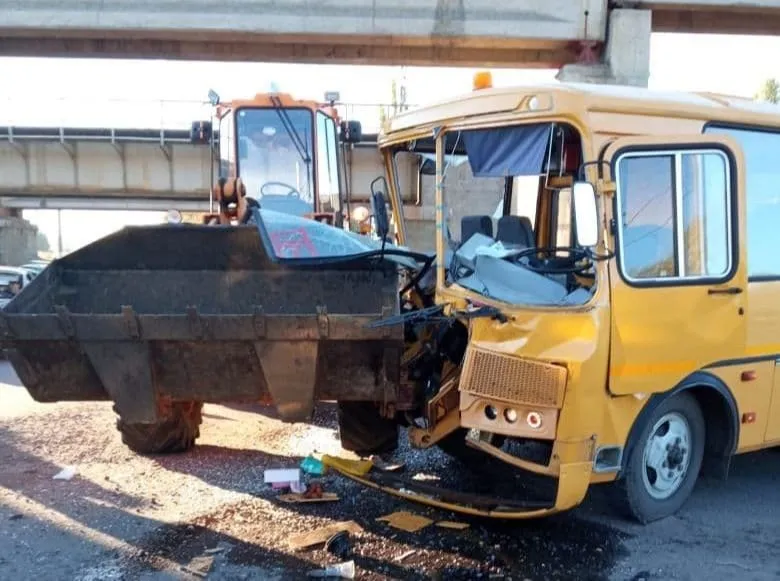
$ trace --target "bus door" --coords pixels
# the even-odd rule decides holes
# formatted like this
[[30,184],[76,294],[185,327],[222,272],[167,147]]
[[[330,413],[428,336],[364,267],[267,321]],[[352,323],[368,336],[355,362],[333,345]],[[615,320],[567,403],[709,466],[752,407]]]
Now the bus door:
[[612,196],[610,228],[614,236],[616,258],[610,261],[611,297],[611,358],[609,388],[613,394],[645,393],[670,389],[691,373],[706,366],[745,356],[747,301],[746,253],[739,234],[744,231],[744,165],[741,147],[731,138],[689,135],[676,137],[636,137],[616,139],[603,152],[601,167],[616,187]]

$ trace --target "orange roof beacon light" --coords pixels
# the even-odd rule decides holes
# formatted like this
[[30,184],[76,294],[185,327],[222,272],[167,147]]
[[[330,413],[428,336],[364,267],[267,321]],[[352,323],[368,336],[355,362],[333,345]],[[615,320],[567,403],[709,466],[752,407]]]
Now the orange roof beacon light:
[[480,71],[474,74],[473,81],[473,91],[484,89],[492,88],[493,85],[492,80],[492,76],[491,72],[487,71]]

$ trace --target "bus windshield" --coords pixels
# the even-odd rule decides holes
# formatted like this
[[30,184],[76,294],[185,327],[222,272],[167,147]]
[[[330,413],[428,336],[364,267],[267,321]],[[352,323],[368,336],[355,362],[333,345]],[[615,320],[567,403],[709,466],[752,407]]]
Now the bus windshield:
[[313,113],[305,108],[281,108],[240,108],[236,115],[236,133],[238,145],[237,171],[247,188],[247,195],[258,200],[264,208],[300,216],[314,211],[313,172]]

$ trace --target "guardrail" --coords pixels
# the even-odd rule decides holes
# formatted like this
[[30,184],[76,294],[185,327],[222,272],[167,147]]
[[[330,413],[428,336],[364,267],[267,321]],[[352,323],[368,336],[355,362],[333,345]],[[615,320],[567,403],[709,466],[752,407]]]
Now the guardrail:
[[[12,144],[22,142],[34,141],[67,143],[78,142],[99,142],[115,144],[128,143],[154,143],[162,146],[176,143],[187,144],[192,143],[190,131],[178,129],[127,129],[72,127],[30,127],[0,126],[0,142],[5,141]],[[376,144],[378,135],[374,133],[363,133],[361,142],[355,146],[372,146]],[[215,144],[219,144],[219,131],[214,131],[214,138]],[[208,145],[197,143],[197,145]]]
[[[93,130],[108,131],[112,128],[120,136],[128,135],[125,131],[156,131],[154,140],[158,141],[161,132],[188,132],[192,122],[211,119],[213,109],[208,102],[195,100],[157,100],[103,99],[96,101],[68,98],[36,99],[0,98],[0,132],[7,136],[7,128],[26,129],[36,128]],[[390,104],[374,103],[337,103],[336,106],[344,119],[361,121],[364,133],[371,134],[379,131],[381,116],[392,117],[395,106]],[[105,139],[105,135],[99,134],[98,139]],[[90,137],[89,133],[83,133],[84,137]],[[51,137],[47,132],[42,137]]]

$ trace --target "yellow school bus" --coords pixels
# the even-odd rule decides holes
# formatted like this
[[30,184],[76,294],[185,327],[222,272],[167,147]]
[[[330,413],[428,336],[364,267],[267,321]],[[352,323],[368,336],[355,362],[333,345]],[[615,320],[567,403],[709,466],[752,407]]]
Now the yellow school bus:
[[[548,504],[502,515],[524,519],[567,510],[581,503],[592,483],[609,483],[619,506],[643,523],[673,514],[686,501],[701,473],[726,475],[731,456],[780,444],[780,375],[775,371],[780,352],[780,164],[780,107],[722,95],[661,92],[626,87],[566,84],[513,88],[494,88],[489,75],[480,74],[472,93],[391,118],[378,138],[386,167],[388,193],[401,244],[408,238],[394,160],[401,154],[435,159],[435,301],[449,313],[488,309],[496,316],[465,318],[467,342],[452,399],[436,395],[429,426],[410,428],[413,445],[451,444],[454,437],[517,468],[557,479],[556,495]],[[500,448],[507,437],[538,445],[545,454],[530,458]]]

